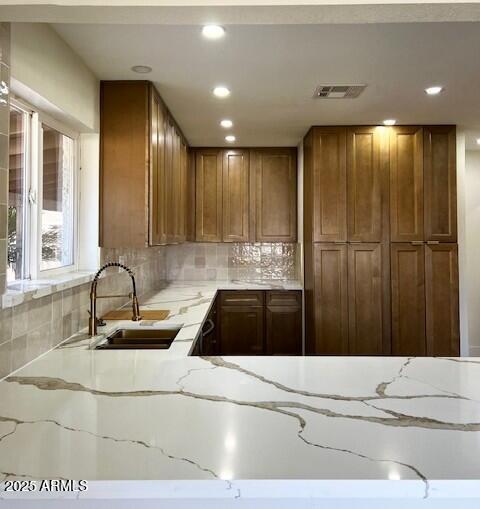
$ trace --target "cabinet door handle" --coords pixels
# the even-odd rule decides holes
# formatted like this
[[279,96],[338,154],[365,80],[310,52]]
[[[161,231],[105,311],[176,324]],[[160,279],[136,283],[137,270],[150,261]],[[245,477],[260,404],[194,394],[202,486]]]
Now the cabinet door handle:
[[357,240],[351,240],[353,241],[348,241],[348,243],[353,244],[359,244],[363,241]]
[[205,325],[209,325],[209,326],[206,331],[202,331],[202,337],[204,337],[208,335],[214,330],[215,326],[214,322],[210,319],[207,319],[206,323],[205,321]]
[[441,243],[438,241],[427,241],[427,244],[430,245],[436,245]]
[[423,245],[424,243],[424,241],[411,241],[411,245]]

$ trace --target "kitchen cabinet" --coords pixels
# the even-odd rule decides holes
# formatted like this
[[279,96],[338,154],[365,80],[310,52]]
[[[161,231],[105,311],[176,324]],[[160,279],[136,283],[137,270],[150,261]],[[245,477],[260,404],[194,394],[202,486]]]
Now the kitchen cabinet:
[[390,214],[391,226],[391,242],[419,241],[424,239],[424,206],[423,131],[422,127],[415,127],[397,127],[391,128],[390,141],[390,198],[391,210]]
[[265,352],[264,339],[264,296],[262,291],[225,291],[221,293],[220,306],[220,345],[221,355],[260,355]]
[[349,331],[348,335],[349,355],[381,355],[387,352],[389,348],[389,334],[385,323],[388,319],[389,309],[384,303],[384,276],[382,248],[381,243],[362,243],[348,245],[348,315]]
[[222,205],[223,215],[223,233],[222,238],[223,242],[245,242],[249,241],[249,211],[250,203],[249,184],[250,180],[249,175],[250,170],[248,150],[229,150],[223,152],[223,163],[222,170],[223,182],[222,193],[223,201]]
[[254,207],[253,218],[255,222],[255,241],[260,242],[296,242],[297,209],[296,176],[297,172],[296,163],[296,149],[275,149],[258,149],[251,152],[252,177],[255,181],[252,193]]
[[314,198],[312,203],[313,235],[314,242],[338,242],[347,240],[347,212],[346,208],[347,192],[346,157],[346,129],[342,127],[323,127],[313,129],[311,134],[313,138],[313,167],[312,190]]
[[153,93],[151,96],[152,125],[151,148],[151,194],[150,198],[151,224],[150,238],[153,245],[166,244],[166,226],[165,221],[166,207],[164,206],[165,200],[165,138],[166,118],[163,107],[157,94]]
[[223,164],[222,151],[217,149],[197,149],[195,152],[195,173],[196,195],[196,240],[200,242],[222,242],[222,192]]
[[267,355],[302,355],[302,295],[300,291],[266,291],[266,342],[265,346]]
[[243,149],[229,150],[212,148],[214,149],[195,149],[195,193],[196,197],[195,240],[201,242],[295,242],[297,217],[296,204],[296,149],[275,148],[269,149]]
[[409,243],[395,243],[391,245],[392,305],[392,355],[411,356],[421,356],[426,354],[425,321],[426,317],[425,300],[425,249],[423,244],[413,245]]
[[378,127],[355,127],[347,129],[346,155],[347,159],[347,200],[345,204],[348,221],[348,241],[379,242],[383,239],[383,210],[386,166],[388,169],[388,160],[386,156],[382,132]]
[[146,81],[101,81],[100,126],[100,246],[113,248],[140,247],[179,242],[185,239],[185,224],[188,204],[185,198],[187,173],[183,168],[182,146],[188,153],[188,144],[153,85]]
[[219,302],[219,338],[219,355],[302,355],[302,291],[287,290],[257,291],[234,290],[221,292]]
[[450,242],[457,242],[456,187],[456,131],[455,126],[429,126],[424,128],[424,181],[425,191],[424,195],[425,221],[425,240],[429,241]]
[[347,282],[347,244],[315,243],[313,252],[314,264],[313,289],[313,323],[306,323],[307,334],[306,339],[307,354],[317,353],[327,355],[335,355],[348,354],[348,305]]
[[456,181],[455,126],[343,127],[313,127],[304,139],[304,250],[306,351],[311,354],[396,355],[459,355],[457,232],[456,227]]
[[458,286],[458,249],[455,243],[440,243],[438,244],[427,244],[425,248],[425,267],[426,307],[426,345],[427,355],[436,356],[459,356],[459,309]]

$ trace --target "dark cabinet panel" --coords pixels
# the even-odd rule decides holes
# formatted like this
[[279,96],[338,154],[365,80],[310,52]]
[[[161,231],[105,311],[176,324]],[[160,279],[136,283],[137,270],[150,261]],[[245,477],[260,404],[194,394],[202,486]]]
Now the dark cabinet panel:
[[249,239],[249,154],[248,150],[229,150],[223,152],[223,187],[222,191],[223,199],[223,233],[222,238],[223,242],[247,242]]
[[296,242],[297,209],[296,204],[297,193],[296,178],[297,169],[296,164],[296,149],[271,148],[273,149],[265,149],[253,150],[251,155],[252,175],[256,181],[254,195],[250,198],[254,201],[255,237],[256,242]]
[[196,187],[196,240],[203,242],[221,242],[222,237],[222,150],[215,149],[211,150],[196,150],[196,169],[195,173]]
[[349,322],[349,353],[353,355],[380,355],[384,353],[384,327],[385,313],[389,310],[384,310],[383,287],[382,246],[378,243],[364,243],[360,244],[353,244],[348,247],[348,282],[349,304],[348,312]]
[[266,313],[266,353],[269,355],[302,355],[302,297],[301,292],[295,291],[267,291],[266,302],[267,300]]
[[314,330],[307,336],[307,353],[313,353],[335,355],[348,354],[348,307],[347,284],[347,244],[335,244],[319,243],[314,245],[314,290],[313,294],[314,320]]
[[424,239],[424,201],[423,150],[423,129],[419,127],[397,127],[391,128],[390,143],[390,200],[391,242],[419,241]]
[[313,242],[347,241],[347,217],[346,202],[347,198],[346,179],[346,129],[334,127],[314,128],[313,151]]
[[427,354],[433,356],[459,356],[459,312],[458,289],[458,261],[457,244],[445,244],[427,245],[425,249],[426,293],[426,334]]
[[227,291],[225,290],[221,292],[220,299],[220,306],[264,306],[264,291],[256,290],[239,290]]
[[221,308],[220,332],[221,336],[221,351],[222,355],[259,355],[263,354],[265,350],[264,343],[264,307],[242,306],[226,306]]
[[215,301],[202,328],[200,344],[201,344],[200,355],[207,356],[212,356],[219,355],[219,343],[218,338],[219,338],[217,314],[217,302]]
[[406,243],[399,243],[391,245],[391,274],[392,296],[392,351],[393,355],[410,356],[421,356],[426,354],[425,307],[425,281],[424,244],[414,245]]
[[425,197],[425,240],[448,242],[457,242],[456,189],[456,130],[454,126],[431,126],[424,128],[424,175]]
[[356,127],[347,129],[347,146],[348,230],[348,241],[380,242],[382,238],[382,198],[383,184],[382,171],[384,171],[385,159],[383,154],[382,131],[377,127]]

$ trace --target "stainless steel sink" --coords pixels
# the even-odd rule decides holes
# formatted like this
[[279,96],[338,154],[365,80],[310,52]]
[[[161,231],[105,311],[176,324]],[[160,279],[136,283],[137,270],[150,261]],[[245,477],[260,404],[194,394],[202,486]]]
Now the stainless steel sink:
[[105,341],[100,343],[94,348],[99,350],[120,349],[168,349],[174,340],[180,329],[145,329],[133,328],[131,329],[118,329],[108,336]]

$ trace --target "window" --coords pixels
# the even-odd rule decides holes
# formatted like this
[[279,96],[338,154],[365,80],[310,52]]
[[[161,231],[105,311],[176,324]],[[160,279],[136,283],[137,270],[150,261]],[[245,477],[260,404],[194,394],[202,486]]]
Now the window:
[[41,247],[40,270],[44,270],[73,265],[73,243],[74,239],[73,224],[73,176],[74,154],[74,143],[71,138],[50,127],[43,125],[42,132],[42,199],[41,222]]
[[14,101],[10,111],[10,161],[9,184],[8,264],[7,281],[46,276],[61,271],[71,270],[75,268],[76,202],[76,162],[77,138],[75,134],[57,122]]

